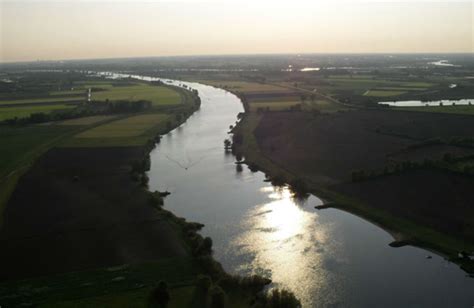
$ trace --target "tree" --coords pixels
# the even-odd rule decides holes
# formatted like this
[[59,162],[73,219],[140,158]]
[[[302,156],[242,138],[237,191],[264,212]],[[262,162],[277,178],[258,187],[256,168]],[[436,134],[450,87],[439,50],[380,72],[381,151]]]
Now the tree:
[[301,303],[299,301],[291,291],[274,289],[273,290],[260,299],[256,306],[256,307],[269,308],[296,308],[301,307]]
[[225,306],[225,292],[218,286],[214,286],[211,290],[211,308],[224,308]]
[[203,293],[207,294],[208,291],[212,283],[212,281],[210,277],[205,275],[199,275],[197,278],[197,280],[196,285],[198,290]]
[[167,284],[163,281],[160,281],[157,287],[152,290],[150,294],[149,301],[149,307],[163,308],[167,307],[170,297]]
[[230,149],[232,144],[232,143],[229,139],[225,139],[224,142],[224,148],[226,149]]

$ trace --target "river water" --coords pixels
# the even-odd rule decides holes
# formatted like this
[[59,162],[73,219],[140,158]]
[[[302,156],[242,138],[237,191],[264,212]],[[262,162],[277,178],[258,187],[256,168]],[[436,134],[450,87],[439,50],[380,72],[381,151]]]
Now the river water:
[[[224,153],[223,140],[228,137],[229,125],[235,124],[238,113],[243,111],[242,104],[236,96],[224,90],[200,84],[164,80],[175,85],[184,84],[198,90],[202,103],[201,108],[190,117],[187,122],[163,137],[151,154],[150,190],[171,191],[165,202],[165,207],[177,215],[192,221],[205,223],[202,234],[212,238],[215,257],[228,272],[242,275],[255,273],[271,278],[276,286],[286,288],[294,292],[306,307],[472,307],[474,303],[474,279],[470,278],[457,266],[430,252],[414,247],[392,248],[387,244],[394,240],[388,233],[376,226],[354,215],[335,209],[316,210],[313,206],[321,204],[321,200],[312,195],[305,203],[293,200],[288,188],[276,188],[266,181],[263,172],[252,173],[246,166],[236,166],[234,156]],[[148,77],[132,76],[150,81]]]

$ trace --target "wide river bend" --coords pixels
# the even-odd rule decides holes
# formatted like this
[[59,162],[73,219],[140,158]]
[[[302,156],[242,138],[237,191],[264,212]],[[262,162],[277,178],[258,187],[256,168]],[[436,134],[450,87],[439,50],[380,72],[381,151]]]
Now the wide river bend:
[[[229,125],[235,124],[238,112],[243,112],[241,101],[234,95],[224,90],[201,84],[161,79],[167,83],[180,86],[185,85],[197,90],[201,99],[201,108],[190,117],[184,124],[162,137],[161,141],[151,153],[150,190],[171,191],[165,202],[165,207],[180,217],[205,224],[202,234],[212,238],[215,257],[228,272],[242,275],[255,273],[271,278],[275,286],[291,289],[306,307],[474,307],[474,279],[468,277],[458,266],[431,252],[414,247],[392,248],[387,244],[394,240],[386,231],[354,215],[335,209],[316,210],[313,206],[321,204],[321,200],[312,195],[304,204],[293,200],[288,189],[274,187],[265,181],[265,175],[260,172],[253,173],[245,166],[236,165],[234,156],[224,152],[223,140],[228,138]],[[132,77],[147,80],[158,79],[132,75]],[[112,78],[123,77],[130,75],[113,74]]]

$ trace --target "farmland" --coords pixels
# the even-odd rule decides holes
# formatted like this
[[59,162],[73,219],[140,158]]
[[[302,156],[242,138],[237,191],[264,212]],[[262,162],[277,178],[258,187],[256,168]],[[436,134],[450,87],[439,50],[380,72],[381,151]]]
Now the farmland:
[[[36,306],[47,307],[105,306],[109,307],[137,305],[147,307],[151,292],[161,279],[167,282],[170,296],[170,307],[203,306],[209,301],[206,290],[199,289],[199,274],[211,275],[214,280],[231,279],[210,256],[210,248],[201,248],[204,239],[196,233],[200,224],[190,224],[161,208],[162,198],[147,191],[146,162],[152,144],[163,134],[184,122],[199,106],[199,100],[195,93],[170,87],[154,87],[152,92],[147,92],[147,85],[138,85],[145,92],[141,99],[148,98],[154,100],[154,106],[171,108],[153,108],[140,112],[95,115],[37,124],[3,124],[0,136],[3,148],[0,168],[2,177],[2,205],[7,202],[0,237],[2,243],[0,297],[0,303],[14,306],[32,303]],[[237,307],[248,305],[255,292],[239,287],[237,280],[232,286],[225,287],[228,297]],[[113,93],[113,100],[132,100],[137,84],[128,89]],[[253,286],[260,290],[267,281],[263,280]],[[209,288],[213,287],[211,277],[205,276],[210,282]],[[33,288],[34,292],[24,291]]]
[[458,106],[431,106],[415,107],[399,108],[395,108],[398,109],[408,111],[428,112],[433,113],[459,114],[474,115],[474,106],[464,105],[460,105]]
[[178,122],[169,115],[165,114],[145,114],[117,120],[86,130],[76,135],[64,142],[62,146],[71,147],[95,147],[118,146],[138,146],[146,144],[148,140],[153,139],[156,135],[164,132],[171,127],[175,126]]
[[169,115],[159,114],[149,114],[145,115],[141,115],[129,117],[125,119],[111,122],[91,129],[83,132],[77,135],[76,138],[105,138],[128,137],[137,136],[142,134],[156,125],[158,125],[169,118]]
[[93,116],[85,117],[74,119],[66,120],[58,122],[57,125],[68,126],[82,126],[94,124],[107,120],[113,119],[116,116],[108,115],[101,115],[97,116]]
[[45,126],[41,127],[37,126],[35,127],[10,128],[2,127],[0,131],[0,209],[0,226],[2,216],[1,214],[10,194],[13,190],[18,179],[30,166],[32,162],[51,147],[58,143],[74,131],[67,127],[51,127]]
[[[67,86],[70,90],[58,90],[62,86],[54,85],[49,82],[35,83],[36,87],[30,90],[29,85],[24,79],[33,78],[34,74],[27,74],[19,84],[24,92],[18,91],[1,93],[0,104],[0,121],[15,118],[27,118],[33,115],[62,113],[73,119],[61,120],[61,115],[57,121],[35,125],[2,125],[0,135],[1,143],[0,178],[2,183],[0,193],[0,208],[3,209],[18,180],[37,158],[52,147],[63,145],[86,146],[127,145],[142,146],[157,135],[182,122],[195,106],[191,103],[194,98],[185,91],[172,89],[168,87],[118,81],[99,80],[89,81],[83,77],[75,76],[76,80]],[[163,107],[179,105],[175,109],[167,111],[162,109],[165,113],[152,113],[128,118],[130,114],[108,115],[101,114],[84,117],[77,110],[87,110],[87,107],[82,107],[76,104],[62,105],[71,99],[83,98],[87,86],[110,90],[114,98],[120,100],[127,100],[137,91],[143,90],[147,98],[154,99],[154,103]],[[53,79],[59,84],[65,82],[62,78],[70,79],[58,73],[41,74],[45,80]],[[111,125],[104,124],[116,118],[123,119]],[[44,97],[51,97],[50,103],[45,103]],[[173,114],[173,121],[164,121]],[[115,87],[120,89],[114,92]]]
[[[105,91],[92,92],[92,99],[100,101],[111,100],[146,100],[152,102],[153,106],[172,105],[180,104],[181,100],[180,94],[166,87],[158,86],[153,86],[148,84],[132,83],[131,85],[110,87],[104,89]],[[98,85],[89,85],[94,86],[104,87],[103,83]]]
[[13,93],[0,93],[0,122],[6,120],[17,118],[27,118],[37,113],[48,114],[59,111],[65,111],[69,110],[69,113],[84,109],[86,104],[86,92],[90,88],[92,93],[91,100],[99,102],[128,101],[147,101],[151,102],[152,106],[160,108],[177,105],[183,100],[182,96],[183,94],[173,90],[168,87],[135,81],[125,81],[93,80],[87,81],[82,78],[68,84],[69,90],[53,90],[50,84],[44,85],[44,89],[37,89],[21,94],[16,91]]
[[[15,123],[2,126],[11,129],[29,128],[32,137],[42,129],[59,133],[46,139],[30,160],[22,148],[11,154],[7,175],[11,175],[5,189],[4,200],[11,194],[5,212],[4,227],[0,236],[5,251],[0,258],[1,270],[8,281],[0,285],[0,297],[15,305],[31,303],[42,307],[109,306],[145,305],[150,293],[160,280],[166,280],[171,294],[169,306],[196,305],[197,275],[212,273],[206,263],[203,268],[194,254],[203,243],[195,224],[188,224],[157,205],[158,201],[146,193],[148,160],[147,156],[158,136],[183,123],[196,108],[195,93],[156,83],[150,84],[130,79],[112,80],[76,76],[69,82],[45,84],[45,91],[9,94],[22,108],[65,106],[70,98],[83,98],[84,90],[91,88],[93,102],[73,102],[62,118],[48,118],[37,123]],[[469,110],[451,106],[431,112],[426,109],[394,110],[377,106],[379,98],[388,97],[392,100],[469,93],[469,83],[460,76],[423,76],[417,72],[405,73],[365,69],[363,73],[348,74],[343,70],[323,69],[314,72],[282,71],[278,68],[271,71],[227,72],[189,74],[181,79],[198,80],[231,91],[242,99],[246,111],[234,132],[234,153],[241,155],[252,171],[262,169],[275,184],[289,183],[299,199],[297,184],[324,200],[330,206],[356,214],[385,228],[401,243],[427,248],[439,252],[472,273],[473,265],[457,255],[458,251],[474,251],[472,227],[473,213],[470,206],[474,199],[472,192],[472,117]],[[214,158],[206,156],[203,164],[199,163],[193,168],[167,161],[187,178]],[[226,288],[227,299],[237,306],[247,306],[248,297]],[[199,161],[189,145],[185,149],[188,161]],[[219,90],[213,90],[220,100],[231,97]],[[161,141],[158,152],[172,140],[167,138]],[[45,97],[66,99],[52,102],[40,101]],[[204,109],[193,118],[191,124],[209,110]],[[461,90],[449,89],[449,83],[458,83]],[[150,102],[137,110],[129,105]],[[172,134],[176,139],[190,131],[189,124],[182,135]],[[163,72],[153,68],[155,75]],[[173,196],[166,201],[173,204]],[[212,277],[214,283],[220,274]]]
[[387,90],[376,89],[374,90],[369,90],[364,93],[364,97],[365,96],[383,97],[396,96],[400,95],[406,92],[403,91]]
[[15,117],[20,118],[24,118],[29,116],[35,113],[48,113],[56,111],[60,111],[70,109],[76,107],[73,105],[34,105],[30,106],[6,107],[0,107],[0,122],[4,120],[15,118]]
[[[226,273],[211,257],[211,242],[196,233],[201,226],[176,217],[161,207],[163,201],[160,194],[148,192],[146,172],[149,152],[159,136],[182,124],[201,104],[195,92],[173,87],[127,81],[88,83],[81,82],[83,87],[92,86],[93,103],[79,103],[72,113],[64,113],[65,117],[51,118],[35,123],[16,121],[2,123],[2,128],[7,128],[15,142],[29,136],[31,142],[23,147],[9,147],[11,163],[1,168],[14,171],[8,179],[8,189],[3,196],[7,203],[3,213],[4,219],[0,235],[3,251],[0,257],[2,277],[0,285],[0,301],[9,305],[33,304],[40,307],[111,306],[146,306],[152,292],[160,280],[167,281],[170,297],[169,307],[197,306],[206,307],[211,297],[199,285],[199,274],[205,274],[212,290],[223,279],[231,280],[229,285],[222,284],[226,299],[233,307],[246,307],[269,280],[261,278],[251,282],[251,289]],[[53,134],[41,145],[41,151],[31,147],[41,131]],[[31,150],[33,157],[25,164],[27,147]],[[147,108],[137,109],[129,106],[140,103]],[[26,107],[32,108],[35,104],[31,102]],[[32,288],[36,291],[24,293]],[[94,94],[102,95],[99,100]],[[80,86],[77,80],[75,90]]]
[[[358,110],[315,116],[303,111],[299,112],[286,112],[266,113],[258,117],[247,115],[236,130],[237,134],[243,134],[244,143],[237,147],[250,163],[254,163],[273,177],[290,182],[296,179],[304,179],[310,190],[334,203],[336,207],[350,211],[379,223],[414,244],[439,250],[463,265],[463,260],[457,260],[456,251],[473,249],[472,242],[474,235],[470,226],[474,214],[468,205],[472,203],[474,196],[468,192],[473,183],[471,176],[462,173],[470,169],[456,163],[441,163],[435,168],[428,167],[400,173],[393,173],[397,166],[418,161],[420,167],[426,160],[442,162],[447,157],[453,157],[453,162],[471,157],[474,153],[469,143],[448,145],[452,137],[471,141],[474,122],[470,116],[435,113],[431,114],[414,112],[366,111]],[[353,180],[356,170],[363,170],[368,180]],[[440,138],[439,145],[424,142]],[[448,219],[445,206],[448,202],[451,206]],[[472,271],[472,265],[464,265],[467,270]],[[459,236],[467,241],[458,241]],[[434,194],[433,187],[439,187]],[[460,175],[450,174],[454,171]],[[417,190],[409,189],[416,186]]]

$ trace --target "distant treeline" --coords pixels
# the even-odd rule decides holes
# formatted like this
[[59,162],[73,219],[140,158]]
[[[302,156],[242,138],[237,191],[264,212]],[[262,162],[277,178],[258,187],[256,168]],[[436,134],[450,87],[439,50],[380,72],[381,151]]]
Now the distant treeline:
[[386,167],[381,171],[376,171],[356,170],[352,172],[352,182],[359,182],[384,176],[401,174],[412,170],[431,169],[436,169],[467,176],[474,176],[474,165],[467,165],[462,168],[455,167],[455,164],[459,162],[474,160],[474,155],[470,155],[461,157],[455,157],[449,153],[444,153],[442,160],[432,160],[426,159],[422,162],[408,161],[395,162]]

